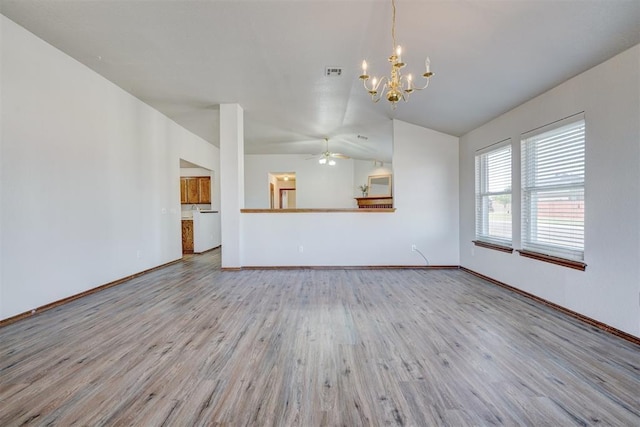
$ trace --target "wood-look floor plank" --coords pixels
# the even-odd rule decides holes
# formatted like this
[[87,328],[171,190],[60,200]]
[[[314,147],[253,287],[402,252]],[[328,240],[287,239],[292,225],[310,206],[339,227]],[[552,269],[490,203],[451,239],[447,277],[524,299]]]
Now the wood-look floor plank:
[[430,426],[499,425],[599,425],[640,426],[640,348],[460,270],[255,270],[231,272],[219,270],[220,250],[198,255],[0,329],[0,425],[171,425],[348,426],[371,425]]

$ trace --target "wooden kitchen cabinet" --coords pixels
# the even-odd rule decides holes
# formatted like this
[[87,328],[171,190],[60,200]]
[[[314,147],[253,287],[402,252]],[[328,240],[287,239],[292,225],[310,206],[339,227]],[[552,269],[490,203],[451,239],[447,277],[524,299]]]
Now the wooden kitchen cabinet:
[[180,194],[181,204],[187,204],[187,182],[186,178],[181,177],[180,180]]
[[193,253],[194,251],[193,223],[193,220],[182,220],[182,252],[188,254]]
[[211,204],[211,190],[210,177],[198,177],[197,180],[198,184],[199,196],[200,203],[205,204]]
[[180,177],[181,200],[181,204],[211,204],[211,182],[210,177]]
[[199,191],[197,178],[187,178],[187,203],[192,204],[196,204],[200,203]]

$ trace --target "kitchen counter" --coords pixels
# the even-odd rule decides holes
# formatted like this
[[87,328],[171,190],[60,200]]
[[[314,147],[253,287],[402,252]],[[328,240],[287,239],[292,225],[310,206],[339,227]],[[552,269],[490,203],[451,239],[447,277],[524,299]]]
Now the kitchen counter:
[[183,211],[182,214],[181,219],[184,220],[192,220],[193,218],[193,213],[198,212],[204,214],[215,213],[219,213],[219,211],[215,210],[195,210],[191,211]]

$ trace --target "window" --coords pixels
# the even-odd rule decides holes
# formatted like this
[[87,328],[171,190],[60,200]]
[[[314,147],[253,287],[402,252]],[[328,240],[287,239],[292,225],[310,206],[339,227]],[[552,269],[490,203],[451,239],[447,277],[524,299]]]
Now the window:
[[511,193],[512,189],[511,178],[511,161],[512,157],[510,139],[508,144],[477,155],[475,159],[476,177],[476,242],[483,242],[501,246],[511,246],[512,240]]
[[584,258],[585,156],[585,116],[581,113],[541,129],[524,134],[521,141],[522,193],[522,250],[574,261],[582,262]]

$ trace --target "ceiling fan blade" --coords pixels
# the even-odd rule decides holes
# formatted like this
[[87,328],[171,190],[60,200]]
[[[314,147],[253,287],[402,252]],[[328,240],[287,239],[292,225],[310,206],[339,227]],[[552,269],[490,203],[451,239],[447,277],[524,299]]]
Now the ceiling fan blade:
[[322,156],[322,154],[314,154],[316,155],[311,155],[311,157],[304,158],[306,159],[304,160],[309,160],[321,158]]
[[331,152],[330,157],[344,159],[350,159],[350,157],[342,154],[340,153],[332,153]]

